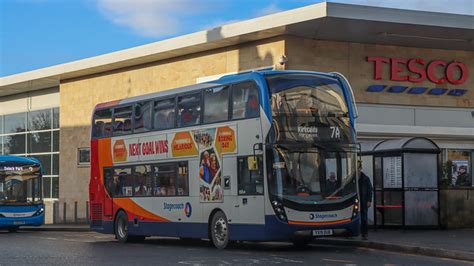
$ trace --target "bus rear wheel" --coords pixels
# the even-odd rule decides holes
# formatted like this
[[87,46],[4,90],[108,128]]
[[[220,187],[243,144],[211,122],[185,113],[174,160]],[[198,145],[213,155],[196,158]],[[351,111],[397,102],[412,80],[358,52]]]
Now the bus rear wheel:
[[123,243],[128,242],[140,242],[144,240],[146,236],[133,236],[129,235],[128,230],[128,218],[127,214],[123,211],[121,211],[117,214],[115,222],[115,236],[117,240]]
[[229,242],[229,232],[228,223],[227,219],[225,215],[222,211],[217,211],[213,216],[211,221],[210,230],[211,241],[216,248],[221,249],[225,249],[227,246]]
[[129,241],[128,228],[128,218],[125,212],[120,210],[116,217],[115,222],[115,236],[117,240],[123,243]]

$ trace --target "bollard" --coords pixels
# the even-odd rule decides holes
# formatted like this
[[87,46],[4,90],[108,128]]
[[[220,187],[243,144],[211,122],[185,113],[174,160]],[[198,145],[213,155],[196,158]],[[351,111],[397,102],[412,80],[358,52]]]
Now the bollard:
[[63,224],[66,224],[66,208],[67,206],[65,201],[63,205],[64,206],[63,209]]
[[77,201],[75,201],[74,204],[74,222],[76,225],[78,221],[77,220],[78,216],[77,218]]
[[86,224],[89,224],[90,223],[89,216],[89,201],[86,201]]
[[54,203],[53,201],[53,224],[57,224],[58,223],[59,209],[59,204],[56,200]]

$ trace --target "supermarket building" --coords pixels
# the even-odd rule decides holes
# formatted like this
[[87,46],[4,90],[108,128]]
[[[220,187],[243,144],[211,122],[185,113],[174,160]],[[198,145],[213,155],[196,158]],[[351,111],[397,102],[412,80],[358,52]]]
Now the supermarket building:
[[[474,160],[474,37],[474,16],[429,11],[393,9],[382,7],[332,3],[320,3],[314,5],[248,20],[116,52],[0,78],[0,153],[38,157],[46,167],[44,178],[44,194],[50,210],[53,202],[59,202],[59,222],[63,219],[65,205],[67,222],[85,220],[89,178],[88,153],[92,110],[97,103],[159,91],[213,79],[223,74],[267,67],[282,69],[339,72],[345,75],[352,84],[360,115],[357,121],[358,138],[362,143],[392,138],[424,136],[432,139],[441,149],[440,162],[454,161],[467,166],[472,179]],[[474,213],[474,188],[457,188],[448,186],[447,192],[453,200],[464,201],[462,212]],[[52,212],[48,211],[47,223],[52,221]]]

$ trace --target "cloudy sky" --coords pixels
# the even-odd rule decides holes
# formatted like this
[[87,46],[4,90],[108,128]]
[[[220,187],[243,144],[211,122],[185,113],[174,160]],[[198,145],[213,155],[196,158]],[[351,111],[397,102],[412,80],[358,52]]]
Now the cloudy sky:
[[[0,0],[0,76],[4,76],[111,52],[213,27],[238,21],[321,2],[321,0]],[[474,0],[331,0],[335,2],[344,2],[402,8],[449,12],[473,15]]]

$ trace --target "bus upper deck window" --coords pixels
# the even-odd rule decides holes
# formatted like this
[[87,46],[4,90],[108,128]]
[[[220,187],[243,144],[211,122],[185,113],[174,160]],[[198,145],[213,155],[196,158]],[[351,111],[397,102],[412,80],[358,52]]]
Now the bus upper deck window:
[[146,102],[140,102],[135,105],[134,110],[134,132],[138,132],[136,133],[150,131],[152,128],[152,121],[151,117],[152,109],[152,104],[151,100]]
[[157,129],[166,129],[173,128],[175,125],[175,119],[176,121],[175,112],[175,98],[171,98],[171,99],[160,100],[156,102],[155,103],[154,107],[155,111],[154,116],[154,128]]
[[179,113],[178,118],[178,126],[182,127],[185,126],[189,126],[196,125],[200,123],[200,117],[201,109],[200,102],[201,96],[200,92],[195,94],[187,95],[178,97],[178,109]]
[[93,137],[104,137],[111,136],[112,128],[112,112],[109,108],[104,110],[100,110],[96,111],[94,115],[93,130]]
[[258,117],[259,115],[259,109],[260,109],[258,97],[258,89],[255,83],[251,81],[248,81],[233,85],[232,90],[232,108],[233,112],[232,115],[232,119],[238,119]]
[[204,113],[203,122],[206,123],[220,122],[228,119],[229,95],[228,91],[228,87],[218,87],[216,88],[212,88],[204,90]]

